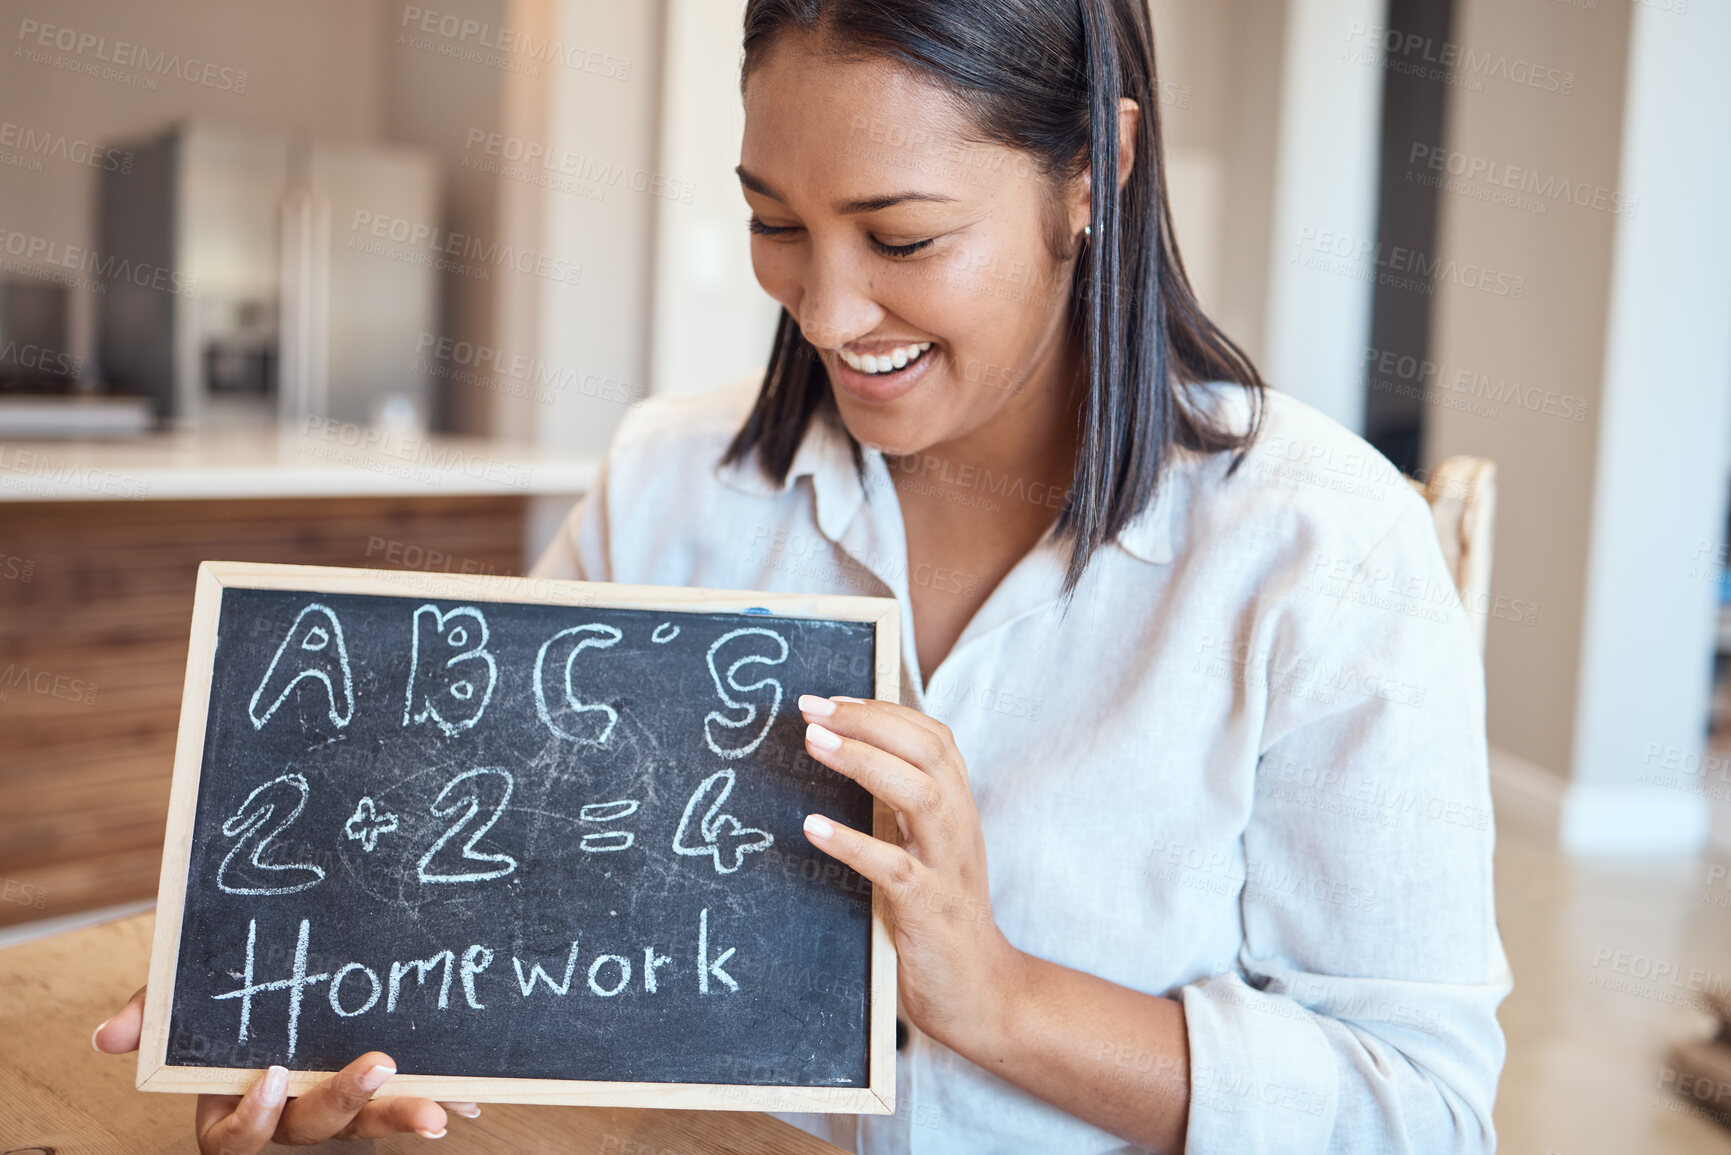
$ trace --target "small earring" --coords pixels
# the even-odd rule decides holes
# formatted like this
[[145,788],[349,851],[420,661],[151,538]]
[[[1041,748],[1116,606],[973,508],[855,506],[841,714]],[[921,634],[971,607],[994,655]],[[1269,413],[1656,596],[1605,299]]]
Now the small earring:
[[1083,232],[1084,236],[1091,236],[1091,224],[1089,224],[1084,226]]

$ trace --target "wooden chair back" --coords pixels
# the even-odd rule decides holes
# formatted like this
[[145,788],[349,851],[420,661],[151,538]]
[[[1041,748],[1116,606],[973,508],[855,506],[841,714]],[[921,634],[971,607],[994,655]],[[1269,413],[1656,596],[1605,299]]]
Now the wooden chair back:
[[1468,612],[1482,657],[1489,614],[1492,546],[1496,501],[1496,465],[1489,459],[1470,456],[1453,456],[1440,461],[1425,482],[1408,479],[1430,506],[1439,541],[1457,591]]

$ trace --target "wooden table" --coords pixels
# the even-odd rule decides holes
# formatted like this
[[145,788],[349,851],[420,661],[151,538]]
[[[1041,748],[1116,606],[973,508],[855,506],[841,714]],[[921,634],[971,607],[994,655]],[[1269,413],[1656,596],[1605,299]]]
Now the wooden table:
[[[53,1151],[60,1155],[160,1155],[193,1151],[193,1097],[135,1091],[135,1057],[97,1054],[89,1045],[90,1032],[129,997],[146,973],[154,915],[143,914],[85,930],[57,935],[0,951],[0,1153]],[[443,1151],[504,1155],[544,1152],[578,1152],[605,1155],[835,1155],[839,1149],[764,1114],[502,1105],[486,1104],[478,1121],[451,1116],[447,1137],[434,1142],[410,1136],[299,1149],[353,1155]]]

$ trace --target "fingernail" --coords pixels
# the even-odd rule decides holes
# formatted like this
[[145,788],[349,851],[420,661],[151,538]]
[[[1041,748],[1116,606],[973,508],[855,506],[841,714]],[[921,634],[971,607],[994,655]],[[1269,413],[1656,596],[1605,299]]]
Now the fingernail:
[[478,1118],[481,1114],[481,1110],[478,1105],[470,1104],[451,1107],[456,1113],[466,1118],[473,1119]]
[[442,1139],[447,1133],[446,1129],[440,1129],[439,1131],[433,1132],[421,1130],[416,1133],[425,1139]]
[[832,715],[835,711],[835,704],[831,700],[814,695],[804,694],[799,697],[799,709],[805,714],[823,717]]
[[288,1077],[288,1072],[285,1067],[272,1065],[267,1072],[260,1093],[260,1101],[264,1106],[273,1108],[280,1105],[285,1100]]
[[815,723],[809,723],[806,732],[807,741],[820,749],[832,751],[838,749],[841,744],[841,739],[836,735],[822,726]]
[[378,1063],[361,1074],[358,1081],[362,1089],[370,1093],[377,1090],[396,1074],[396,1068]]
[[822,816],[814,814],[805,818],[804,829],[808,835],[820,839],[827,839],[834,833],[834,826]]
[[112,1020],[105,1020],[92,1032],[91,1039],[91,1048],[101,1053],[101,1048],[97,1045],[96,1038],[98,1034],[109,1025]]

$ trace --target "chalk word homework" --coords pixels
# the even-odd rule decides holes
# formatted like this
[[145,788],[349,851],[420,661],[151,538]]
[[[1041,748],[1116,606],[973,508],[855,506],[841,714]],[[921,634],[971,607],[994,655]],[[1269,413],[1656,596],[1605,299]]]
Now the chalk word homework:
[[[287,1056],[292,1059],[298,1048],[300,1018],[308,989],[323,982],[331,1011],[341,1018],[355,1018],[376,1011],[383,998],[383,1015],[394,1015],[401,1004],[427,1010],[429,1002],[440,1012],[452,1010],[451,988],[454,969],[461,985],[463,1001],[457,1011],[484,1012],[487,1008],[478,995],[475,979],[495,962],[496,951],[482,944],[471,944],[459,955],[451,948],[436,950],[423,958],[391,961],[385,973],[354,960],[333,971],[309,972],[312,920],[303,918],[300,922],[289,975],[285,978],[262,980],[255,974],[258,948],[258,920],[249,920],[243,968],[228,973],[242,985],[210,997],[217,1000],[236,1000],[239,1005],[238,1043],[247,1043],[252,1034],[255,1001],[266,995],[284,994],[287,1002]],[[669,975],[659,973],[678,964],[651,944],[641,947],[642,969],[634,969],[633,960],[638,954],[596,953],[587,965],[587,986],[592,996],[614,998],[632,991],[647,997],[666,991]],[[513,954],[511,961],[521,999],[529,1001],[544,984],[547,998],[568,998],[580,959],[581,933],[571,940],[560,980],[555,980],[540,960],[530,959],[526,973],[524,960]],[[737,982],[724,968],[736,949],[711,951],[709,910],[704,908],[699,915],[694,979],[699,996],[740,990]],[[416,989],[424,988],[435,971],[440,973],[437,998],[405,992],[405,980],[413,973]]]

